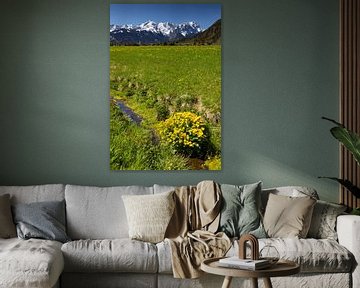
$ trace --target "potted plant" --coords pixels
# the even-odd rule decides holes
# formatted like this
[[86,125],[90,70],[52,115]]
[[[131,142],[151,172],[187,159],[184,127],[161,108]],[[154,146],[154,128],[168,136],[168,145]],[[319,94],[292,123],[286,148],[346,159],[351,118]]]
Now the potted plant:
[[[360,165],[360,136],[354,132],[349,130],[342,124],[330,118],[322,117],[322,119],[329,121],[337,125],[329,130],[334,138],[335,138],[344,145],[345,148],[350,151],[358,165]],[[321,178],[325,178],[333,180],[338,182],[353,194],[356,198],[360,198],[360,188],[355,185],[347,179],[343,179],[334,177],[318,177]],[[360,207],[358,207],[353,209],[352,214],[360,215]]]

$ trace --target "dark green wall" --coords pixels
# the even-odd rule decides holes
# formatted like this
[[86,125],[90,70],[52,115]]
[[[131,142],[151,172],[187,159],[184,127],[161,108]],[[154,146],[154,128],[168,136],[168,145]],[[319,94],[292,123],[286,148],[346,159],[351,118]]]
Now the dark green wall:
[[[241,184],[261,179],[266,187],[278,185],[307,185],[315,187],[325,200],[337,201],[337,185],[317,179],[318,175],[338,175],[337,145],[328,132],[330,125],[319,118],[324,115],[338,119],[338,0],[223,0],[223,168],[222,172],[197,171],[179,172],[143,171],[139,172],[109,171],[109,55],[108,50],[109,2],[102,0],[33,0],[29,1],[2,0],[0,10],[0,138],[0,185],[22,185],[44,183],[68,183],[107,186],[112,185],[193,184],[204,179],[214,179],[220,182]],[[212,1],[190,1],[204,4]]]

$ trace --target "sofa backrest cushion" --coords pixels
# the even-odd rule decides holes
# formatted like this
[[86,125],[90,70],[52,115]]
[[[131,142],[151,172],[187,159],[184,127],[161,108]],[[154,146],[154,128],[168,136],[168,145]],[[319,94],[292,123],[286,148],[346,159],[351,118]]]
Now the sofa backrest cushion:
[[12,215],[11,210],[10,198],[8,194],[6,194],[0,196],[0,238],[11,238],[16,237],[16,229],[14,224]]
[[154,194],[170,192],[170,191],[174,191],[177,187],[178,186],[171,186],[155,184],[153,186],[154,190]]
[[48,184],[44,185],[24,186],[0,186],[0,195],[9,194],[10,198],[11,204],[24,203],[40,202],[47,201],[60,201],[64,200],[65,196],[64,197],[65,186],[62,184]]
[[280,187],[265,189],[262,190],[261,197],[261,207],[262,213],[264,213],[268,201],[269,195],[269,194],[273,194],[283,196],[297,197],[301,197],[310,196],[310,197],[315,199],[319,199],[319,197],[315,189],[307,187],[301,186],[283,186],[285,187]]
[[71,239],[105,239],[128,238],[128,227],[125,209],[122,199],[122,195],[136,195],[153,194],[153,187],[135,186],[99,187],[71,185],[66,185],[65,190],[66,209],[67,221],[67,230],[68,234]]

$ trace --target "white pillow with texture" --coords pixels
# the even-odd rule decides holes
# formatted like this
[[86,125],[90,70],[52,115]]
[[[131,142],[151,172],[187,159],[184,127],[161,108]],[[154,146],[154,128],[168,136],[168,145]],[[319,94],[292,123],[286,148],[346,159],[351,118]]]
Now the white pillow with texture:
[[337,217],[345,212],[347,208],[345,205],[331,203],[324,201],[318,200],[315,204],[310,227],[308,234],[308,238],[323,239],[331,239],[336,241],[338,237],[337,238],[336,225]]
[[129,237],[132,239],[155,243],[161,242],[164,238],[165,233],[173,213],[175,205],[175,202],[173,196],[174,191],[173,191],[151,195],[126,195],[122,196],[125,208],[129,229]]

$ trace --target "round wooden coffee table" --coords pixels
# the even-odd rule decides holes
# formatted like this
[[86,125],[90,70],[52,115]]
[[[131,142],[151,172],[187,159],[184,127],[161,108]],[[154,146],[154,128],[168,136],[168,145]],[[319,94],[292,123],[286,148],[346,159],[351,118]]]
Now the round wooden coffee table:
[[300,272],[300,266],[294,262],[286,260],[280,260],[269,268],[258,270],[248,270],[233,268],[224,267],[220,266],[218,260],[222,258],[212,258],[203,261],[201,265],[201,270],[211,274],[221,275],[225,277],[222,288],[229,288],[233,277],[252,278],[253,288],[258,288],[258,278],[263,278],[264,282],[266,288],[272,288],[270,277],[289,276]]

